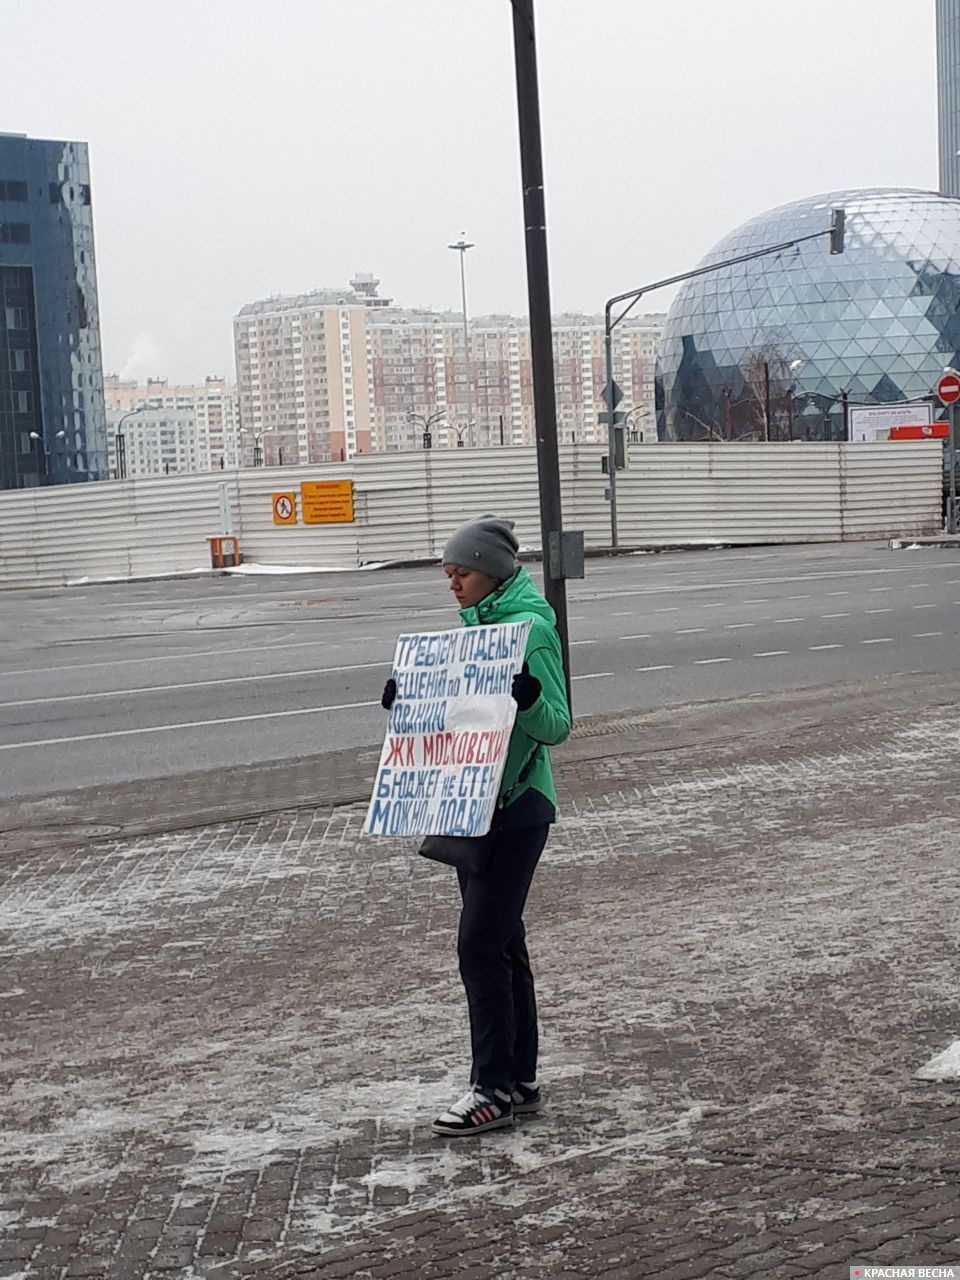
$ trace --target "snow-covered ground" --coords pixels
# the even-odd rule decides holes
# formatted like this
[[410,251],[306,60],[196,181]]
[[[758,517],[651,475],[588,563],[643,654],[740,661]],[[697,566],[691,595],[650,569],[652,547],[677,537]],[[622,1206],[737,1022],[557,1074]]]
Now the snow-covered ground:
[[[362,837],[363,807],[285,814],[234,824],[11,858],[0,869],[0,1015],[5,1029],[0,1110],[0,1238],[43,1241],[39,1223],[69,1224],[78,1196],[113,1223],[117,1242],[135,1238],[147,1204],[159,1235],[128,1273],[148,1276],[176,1240],[197,1277],[229,1263],[258,1273],[303,1253],[379,1239],[411,1214],[510,1218],[514,1274],[547,1276],[594,1232],[597,1250],[619,1222],[645,1223],[651,1242],[687,1231],[725,1241],[801,1218],[803,1194],[738,1193],[726,1203],[701,1180],[752,1167],[813,1169],[819,1217],[841,1219],[871,1205],[827,1194],[846,1167],[939,1170],[953,1144],[936,1142],[937,1125],[954,1122],[960,1022],[955,983],[960,817],[942,789],[960,766],[960,732],[949,711],[884,717],[844,738],[821,724],[783,742],[749,737],[676,753],[676,775],[622,758],[581,764],[544,858],[528,909],[529,946],[539,978],[546,1112],[462,1147],[430,1137],[428,1121],[461,1091],[468,1072],[465,1015],[455,959],[456,891],[450,874],[415,857],[412,845]],[[41,1255],[16,1263],[28,1278]],[[236,1239],[208,1254],[203,1241]]]

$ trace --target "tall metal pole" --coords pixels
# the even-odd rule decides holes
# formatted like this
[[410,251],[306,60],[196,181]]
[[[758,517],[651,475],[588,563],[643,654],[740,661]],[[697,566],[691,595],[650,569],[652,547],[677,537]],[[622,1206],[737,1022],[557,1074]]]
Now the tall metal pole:
[[468,429],[472,426],[473,418],[472,391],[472,379],[465,281],[465,252],[475,246],[465,241],[465,233],[461,232],[460,241],[447,247],[459,251],[460,257],[460,266],[463,322],[464,352],[466,375],[467,407],[467,419]]
[[570,694],[570,673],[567,604],[562,552],[562,515],[545,211],[533,0],[512,0],[514,42],[529,308],[545,594],[557,617],[557,627],[561,643],[568,698]]
[[948,533],[953,534],[957,533],[957,497],[956,474],[956,406],[952,402],[948,407],[949,433],[949,465],[950,477],[949,490]]
[[608,412],[608,473],[611,525],[611,545],[615,548],[619,545],[617,506],[616,454],[616,431],[614,413],[615,409],[613,393],[614,380],[613,375],[613,344],[612,302],[608,301],[605,308],[605,338],[606,384],[609,394],[609,402],[606,407]]

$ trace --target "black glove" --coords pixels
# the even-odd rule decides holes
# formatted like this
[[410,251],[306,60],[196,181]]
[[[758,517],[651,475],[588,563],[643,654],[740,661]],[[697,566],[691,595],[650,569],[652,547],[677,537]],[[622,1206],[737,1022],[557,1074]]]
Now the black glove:
[[385,684],[381,700],[381,704],[384,710],[389,711],[396,699],[398,690],[396,680],[391,677]]
[[524,663],[521,673],[514,675],[512,685],[512,695],[517,704],[520,711],[525,711],[531,708],[541,696],[542,686],[540,681],[529,673],[529,664]]

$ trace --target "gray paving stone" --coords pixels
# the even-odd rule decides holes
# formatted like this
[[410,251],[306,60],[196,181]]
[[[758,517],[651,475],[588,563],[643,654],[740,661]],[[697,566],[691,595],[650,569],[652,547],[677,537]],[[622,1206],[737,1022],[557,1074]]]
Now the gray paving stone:
[[[361,838],[362,805],[307,806],[297,791],[319,760],[298,767],[287,791],[277,768],[248,788],[250,804],[205,826],[176,823],[173,790],[160,797],[154,823],[135,821],[143,794],[98,798],[127,834],[72,846],[48,842],[0,853],[0,961],[16,975],[2,1003],[12,1031],[0,1069],[0,1184],[0,1265],[49,1276],[174,1274],[191,1266],[198,1280],[245,1276],[504,1276],[505,1257],[517,1277],[620,1275],[742,1277],[829,1274],[852,1258],[950,1257],[960,1185],[950,1154],[960,1123],[955,1084],[921,1083],[912,1073],[955,1037],[954,924],[960,905],[954,865],[960,822],[942,787],[960,766],[960,738],[943,691],[913,676],[906,687],[833,704],[827,691],[590,723],[569,746],[558,769],[564,820],[552,834],[528,907],[529,940],[539,982],[548,1106],[541,1118],[463,1147],[431,1140],[424,1125],[466,1079],[464,1010],[455,970],[456,891],[449,875],[419,864],[408,847]],[[184,782],[180,814],[197,816],[199,779]],[[355,778],[359,761],[345,752],[331,778]]]

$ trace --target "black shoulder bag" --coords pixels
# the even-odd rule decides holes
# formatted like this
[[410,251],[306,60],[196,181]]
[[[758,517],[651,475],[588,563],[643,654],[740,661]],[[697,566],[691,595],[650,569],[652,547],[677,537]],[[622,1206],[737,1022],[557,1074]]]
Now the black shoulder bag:
[[428,859],[449,865],[469,874],[479,874],[485,869],[495,845],[504,811],[511,798],[529,774],[539,753],[541,744],[537,744],[510,790],[499,797],[489,831],[482,836],[466,837],[443,835],[426,836],[417,852]]

